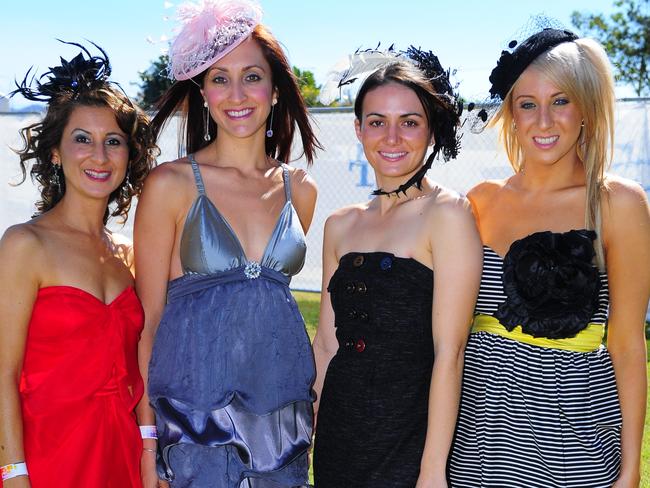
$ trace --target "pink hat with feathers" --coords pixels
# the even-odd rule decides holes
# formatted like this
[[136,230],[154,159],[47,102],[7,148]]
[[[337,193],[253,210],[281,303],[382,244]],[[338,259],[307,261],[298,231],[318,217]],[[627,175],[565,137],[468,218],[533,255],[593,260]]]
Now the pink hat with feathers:
[[262,16],[262,10],[258,3],[253,0],[202,0],[198,3],[188,2],[178,7],[177,16],[181,24],[179,32],[172,42],[169,53],[170,60],[168,69],[170,78],[177,80],[186,80],[195,76],[203,71],[230,52],[250,36],[254,28],[260,23]]

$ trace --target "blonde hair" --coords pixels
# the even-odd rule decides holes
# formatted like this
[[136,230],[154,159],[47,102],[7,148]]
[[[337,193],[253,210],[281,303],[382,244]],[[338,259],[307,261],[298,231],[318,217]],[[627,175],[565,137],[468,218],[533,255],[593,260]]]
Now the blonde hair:
[[[571,42],[565,42],[542,54],[531,63],[572,100],[576,103],[583,117],[583,124],[577,149],[577,155],[584,166],[586,177],[586,200],[585,227],[596,231],[599,236],[595,246],[598,266],[604,269],[604,251],[600,237],[601,231],[601,198],[603,190],[606,190],[605,171],[610,166],[614,144],[614,108],[615,104],[614,81],[610,62],[602,46],[595,40],[584,38]],[[508,158],[515,172],[519,172],[523,164],[524,156],[514,128],[513,97],[515,82],[489,125],[500,125],[500,137],[504,144]]]

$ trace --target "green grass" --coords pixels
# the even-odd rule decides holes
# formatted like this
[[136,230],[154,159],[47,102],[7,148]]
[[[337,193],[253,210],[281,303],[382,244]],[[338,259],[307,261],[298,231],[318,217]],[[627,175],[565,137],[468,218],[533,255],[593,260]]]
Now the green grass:
[[[318,321],[320,298],[319,293],[303,292],[293,292],[305,321],[309,337],[313,340]],[[642,449],[641,478],[641,487],[650,487],[650,384],[648,390],[648,409],[646,417],[644,436],[644,441]],[[648,355],[650,359],[650,340],[647,341]],[[648,363],[648,375],[650,378],[650,363]]]
[[318,322],[320,302],[320,294],[311,292],[301,292],[297,291],[293,293],[306,324],[308,334],[313,341]]

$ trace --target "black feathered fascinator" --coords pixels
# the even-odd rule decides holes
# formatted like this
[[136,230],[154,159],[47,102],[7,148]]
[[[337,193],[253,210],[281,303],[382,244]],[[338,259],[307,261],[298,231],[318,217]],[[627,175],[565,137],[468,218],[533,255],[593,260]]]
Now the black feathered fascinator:
[[44,73],[36,79],[31,67],[21,82],[16,82],[17,89],[10,94],[12,96],[19,93],[25,98],[29,100],[49,103],[62,96],[70,96],[74,99],[81,92],[98,88],[105,84],[111,72],[111,66],[106,52],[96,44],[88,41],[100,51],[100,55],[94,56],[81,44],[59,40],[62,43],[78,47],[83,51],[69,61],[61,57],[61,65],[54,67],[50,67],[48,71]]
[[338,95],[342,87],[366,78],[376,71],[393,63],[403,61],[411,64],[421,71],[430,83],[437,99],[429,124],[435,136],[433,150],[422,167],[407,181],[393,191],[375,190],[373,195],[387,195],[405,193],[412,185],[421,190],[422,180],[436,157],[441,153],[445,161],[455,158],[458,154],[460,147],[460,116],[464,107],[450,81],[450,71],[443,68],[437,56],[430,52],[411,46],[405,51],[395,50],[392,44],[387,50],[381,51],[378,45],[375,49],[358,50],[337,65],[328,73],[328,79],[321,90],[319,100],[325,105],[330,104]]

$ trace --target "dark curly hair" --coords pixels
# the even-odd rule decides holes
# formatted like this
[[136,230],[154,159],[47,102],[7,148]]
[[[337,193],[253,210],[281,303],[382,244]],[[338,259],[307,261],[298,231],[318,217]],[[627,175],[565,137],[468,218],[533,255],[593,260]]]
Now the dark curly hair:
[[[104,57],[92,57],[82,45],[68,43],[82,48],[88,54],[89,60],[80,54],[70,62],[61,58],[61,65],[42,75],[36,82],[36,88],[32,88],[33,78],[28,82],[29,72],[13,94],[20,93],[28,99],[48,102],[46,115],[42,120],[21,129],[20,133],[24,144],[24,148],[14,151],[19,155],[22,174],[21,185],[26,179],[29,163],[33,159],[29,172],[33,181],[38,182],[41,198],[36,204],[37,211],[34,216],[47,212],[61,200],[66,190],[65,177],[51,161],[54,149],[60,145],[64,129],[74,110],[79,107],[107,107],[114,113],[118,126],[128,136],[129,160],[126,175],[121,185],[110,194],[103,221],[107,223],[109,216],[120,217],[122,224],[126,221],[133,197],[140,194],[145,178],[152,166],[158,151],[147,115],[130,100],[118,85],[106,80],[110,72],[110,64],[104,51],[96,45]],[[52,180],[55,172],[59,172],[59,184],[54,184]],[[40,83],[45,76],[49,77],[47,83]]]

